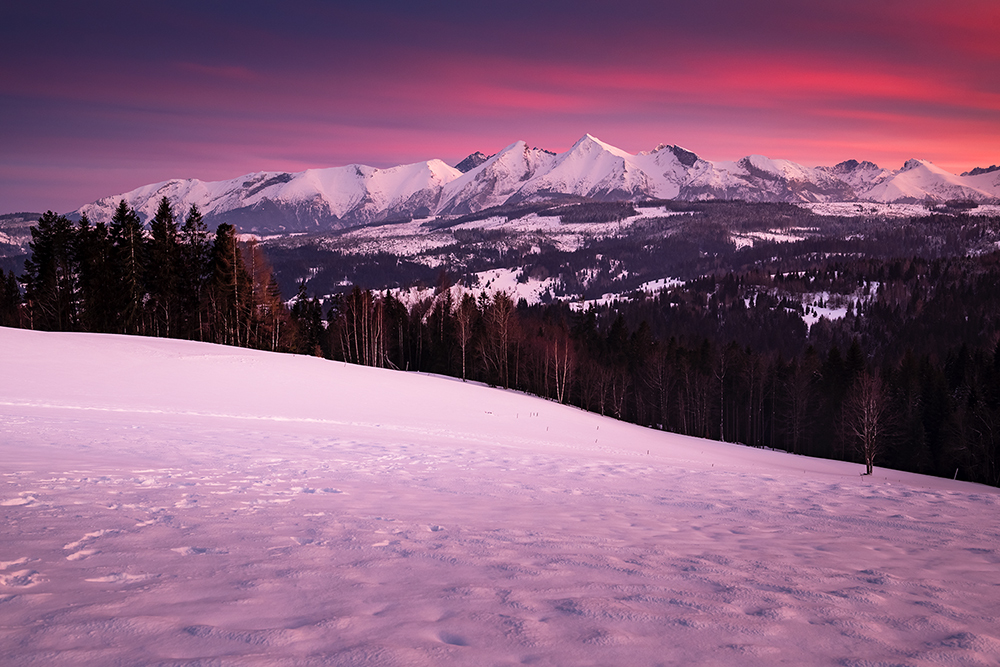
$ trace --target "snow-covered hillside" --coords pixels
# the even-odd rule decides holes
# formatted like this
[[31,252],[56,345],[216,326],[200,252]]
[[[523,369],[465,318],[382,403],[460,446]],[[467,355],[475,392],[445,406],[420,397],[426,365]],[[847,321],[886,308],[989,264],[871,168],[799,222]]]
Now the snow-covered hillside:
[[554,200],[733,199],[767,202],[826,202],[867,201],[887,203],[914,203],[960,199],[1000,204],[1000,177],[997,172],[958,176],[947,172],[926,161],[910,160],[898,171],[882,169],[872,163],[849,160],[832,167],[808,167],[789,161],[752,154],[737,161],[708,161],[681,147],[661,145],[652,151],[633,155],[587,134],[565,153],[557,154],[517,141],[490,158],[477,151],[454,168],[436,160],[384,169],[355,165],[294,173],[260,172],[225,181],[173,180],[106,197],[73,213],[107,221],[122,198],[148,220],[164,195],[182,212],[197,203],[211,226],[226,221],[248,232],[271,233],[330,230],[415,216],[467,214],[495,206]]
[[987,665],[1000,660],[1000,496],[997,489],[879,469],[861,478],[862,466],[710,442],[647,430],[532,397],[440,378],[173,340],[0,329],[0,653],[8,664],[422,665],[493,664]]

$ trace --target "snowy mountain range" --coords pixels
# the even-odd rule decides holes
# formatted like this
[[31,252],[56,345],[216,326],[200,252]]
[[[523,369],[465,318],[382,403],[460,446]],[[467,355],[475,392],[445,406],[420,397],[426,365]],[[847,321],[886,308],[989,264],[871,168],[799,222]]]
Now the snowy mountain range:
[[179,212],[197,204],[211,227],[227,221],[244,231],[271,233],[331,230],[388,221],[436,215],[463,215],[492,207],[555,200],[586,200],[601,201],[664,199],[696,200],[737,199],[755,202],[842,202],[919,203],[927,201],[969,200],[980,203],[1000,203],[1000,170],[976,169],[961,175],[952,174],[925,160],[910,159],[898,170],[883,169],[872,163],[849,160],[830,167],[808,167],[786,160],[751,155],[736,161],[707,161],[689,150],[670,144],[633,155],[587,134],[564,153],[554,153],[517,141],[491,157],[477,151],[453,168],[439,159],[382,169],[361,165],[306,170],[298,173],[259,172],[224,181],[207,182],[196,179],[173,179],[100,199],[73,212],[75,217],[85,214],[93,220],[107,220],[123,198],[146,219],[151,218],[161,197],[167,197]]

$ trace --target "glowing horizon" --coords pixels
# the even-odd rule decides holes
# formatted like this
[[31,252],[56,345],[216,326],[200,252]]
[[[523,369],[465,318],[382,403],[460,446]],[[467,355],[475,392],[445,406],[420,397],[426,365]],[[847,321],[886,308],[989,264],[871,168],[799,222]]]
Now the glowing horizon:
[[260,3],[202,6],[184,2],[157,7],[62,3],[4,9],[0,32],[10,51],[0,77],[0,212],[70,210],[101,197],[173,178],[221,180],[256,171],[292,171],[357,163],[383,167],[439,158],[453,165],[477,149],[489,155],[518,140],[561,153],[587,132],[632,154],[664,143],[681,145],[709,160],[736,160],[752,152],[816,167],[857,158],[896,170],[909,158],[927,159],[955,174],[1000,162],[1000,6],[983,0],[864,3],[848,0],[835,9],[806,7],[788,0],[753,2],[713,0],[695,7],[673,2],[626,2],[611,9],[597,2],[507,3],[501,8],[439,2],[427,9],[393,1],[362,7],[315,1],[276,6]]

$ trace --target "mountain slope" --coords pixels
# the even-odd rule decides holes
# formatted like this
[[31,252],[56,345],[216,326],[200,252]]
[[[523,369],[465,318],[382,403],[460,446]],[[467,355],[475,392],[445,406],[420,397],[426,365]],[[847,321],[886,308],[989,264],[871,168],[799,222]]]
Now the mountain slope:
[[174,180],[142,187],[127,193],[104,198],[79,209],[76,214],[85,214],[94,220],[110,218],[119,201],[124,198],[145,220],[153,217],[160,198],[167,197],[178,212],[185,212],[195,203],[209,223],[231,222],[244,231],[269,232],[317,231],[371,223],[414,214],[428,214],[436,209],[443,185],[457,178],[462,173],[439,160],[430,161],[382,169],[361,165],[309,170],[297,173],[260,172],[225,181]]
[[506,203],[524,184],[550,168],[556,157],[553,153],[537,148],[529,148],[524,141],[517,141],[502,150],[478,166],[444,186],[437,214],[466,214]]
[[[906,162],[902,169],[867,189],[862,191],[861,198],[869,201],[901,203],[919,203],[926,200],[943,201],[954,199],[965,199],[982,203],[990,203],[995,202],[1000,191],[997,187],[997,173],[983,174],[979,176],[960,176],[949,173],[928,161],[913,159]],[[993,192],[989,190],[992,181]]]
[[1,655],[16,665],[217,664],[221,665],[720,664],[751,665],[994,664],[1000,654],[998,611],[1000,516],[997,488],[882,469],[862,478],[860,465],[690,438],[627,424],[538,398],[450,379],[186,341],[0,328],[0,461],[3,552],[0,556]]

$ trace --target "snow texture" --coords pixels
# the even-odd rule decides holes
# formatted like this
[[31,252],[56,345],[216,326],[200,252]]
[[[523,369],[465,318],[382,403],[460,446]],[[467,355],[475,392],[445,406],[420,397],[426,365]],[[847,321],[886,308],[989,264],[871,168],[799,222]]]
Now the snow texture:
[[688,438],[629,425],[540,399],[445,378],[352,366],[319,359],[160,339],[0,329],[0,654],[5,664],[72,665],[504,665],[804,664],[817,665],[989,665],[1000,659],[1000,500],[997,488],[883,470],[862,478],[862,466]]

